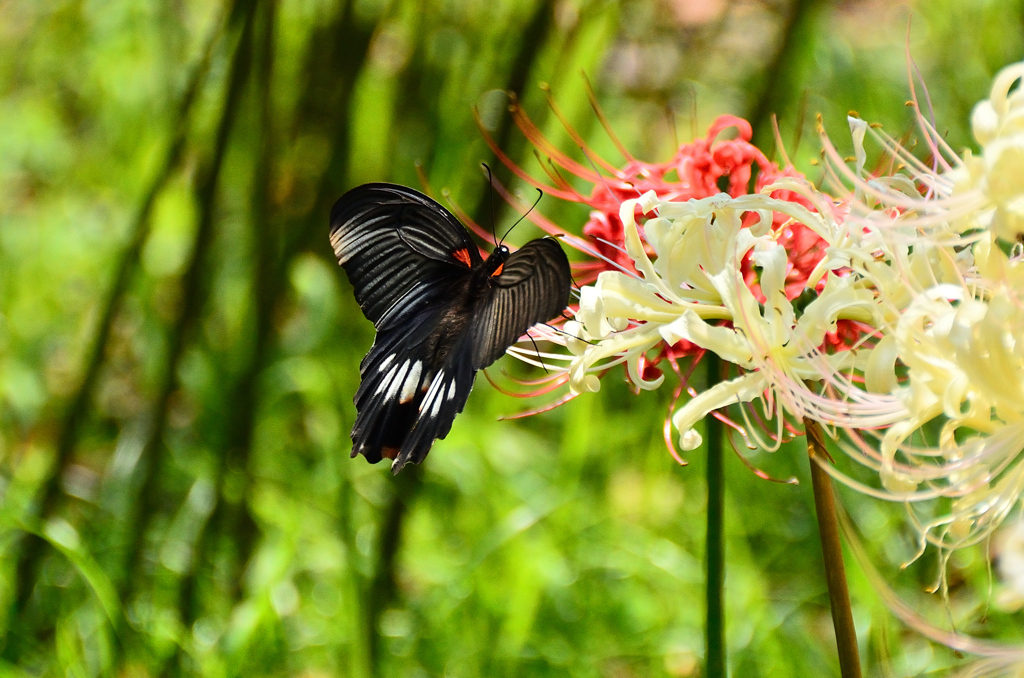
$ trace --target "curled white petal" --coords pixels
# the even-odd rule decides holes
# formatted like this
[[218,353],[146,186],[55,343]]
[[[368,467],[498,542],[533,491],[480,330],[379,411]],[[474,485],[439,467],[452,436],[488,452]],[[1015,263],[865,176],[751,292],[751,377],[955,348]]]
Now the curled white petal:
[[693,398],[672,416],[672,423],[680,434],[680,447],[686,451],[691,451],[701,444],[702,438],[694,429],[695,425],[711,412],[731,404],[749,402],[756,398],[764,391],[766,384],[764,377],[758,373],[748,373],[729,381],[721,382]]

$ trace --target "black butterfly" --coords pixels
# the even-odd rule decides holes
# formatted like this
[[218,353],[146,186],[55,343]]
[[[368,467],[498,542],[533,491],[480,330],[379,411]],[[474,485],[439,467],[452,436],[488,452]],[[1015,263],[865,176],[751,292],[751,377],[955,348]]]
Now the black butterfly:
[[425,458],[434,440],[445,437],[467,401],[477,371],[493,363],[534,324],[557,317],[568,305],[571,277],[568,259],[555,239],[536,239],[513,253],[500,243],[485,261],[466,230],[450,212],[430,198],[408,187],[374,182],[352,189],[337,201],[331,211],[331,244],[353,287],[357,303],[378,331],[374,344],[360,364],[361,383],[354,399],[357,415],[351,434],[354,455],[363,454],[370,463],[393,458],[392,470],[396,474],[407,462],[419,463]]

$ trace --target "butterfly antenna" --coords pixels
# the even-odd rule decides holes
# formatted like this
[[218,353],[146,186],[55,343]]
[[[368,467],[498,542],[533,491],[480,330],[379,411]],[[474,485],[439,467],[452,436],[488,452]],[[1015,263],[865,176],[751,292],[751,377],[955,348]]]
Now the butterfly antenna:
[[[588,153],[586,149],[581,147],[581,151],[583,155],[587,160],[593,170],[597,173],[601,180],[602,185],[610,192],[612,192],[612,187],[606,182],[597,165]],[[642,193],[638,190],[632,182],[623,179],[622,181],[636,192],[638,197],[642,197]]]
[[494,191],[492,172],[488,164],[482,162],[481,164],[486,170],[488,178],[488,198],[491,220],[492,237],[495,242],[495,248],[500,244],[496,238],[495,225]]
[[539,349],[533,336],[527,331],[527,335],[530,339],[534,347],[537,357],[539,363],[546,373],[550,373],[550,372],[544,363],[541,357]]
[[570,273],[570,278],[573,285],[574,287],[575,285],[576,290],[581,290],[581,286],[580,285],[575,279],[571,272]]
[[[546,323],[542,323],[542,324],[555,332],[577,340],[590,345],[598,345],[598,342],[593,340],[587,340],[573,334],[567,332],[563,329],[558,328],[550,325]],[[566,318],[568,320],[572,320],[572,318]]]
[[537,206],[545,193],[541,189],[537,189],[538,193],[538,197],[537,198],[529,210],[524,214],[508,229],[499,242],[498,245],[500,245],[515,226],[517,225],[533,211]]

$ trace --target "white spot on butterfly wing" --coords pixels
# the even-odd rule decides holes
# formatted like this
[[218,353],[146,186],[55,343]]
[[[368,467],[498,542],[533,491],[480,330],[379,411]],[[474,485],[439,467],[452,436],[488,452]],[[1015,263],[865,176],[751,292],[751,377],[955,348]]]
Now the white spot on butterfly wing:
[[439,390],[443,388],[444,374],[444,370],[439,370],[430,383],[430,386],[419,408],[420,414],[427,410],[435,399],[440,403],[440,395]]
[[451,401],[455,398],[456,392],[456,385],[455,381],[452,381],[449,387],[447,396],[447,400]]
[[444,393],[444,384],[441,384],[439,391],[435,395],[429,417],[433,418],[437,417],[441,406]]
[[383,359],[378,367],[378,372],[383,372],[391,363],[395,358],[395,354],[390,354]]
[[381,379],[375,390],[374,395],[379,395],[388,389],[395,376],[399,366],[395,366]]
[[412,400],[420,383],[420,379],[422,368],[422,361],[417,361],[411,368],[402,388],[399,402],[404,404]]
[[385,398],[386,400],[390,400],[396,396],[403,382],[403,380],[410,365],[410,361],[406,360],[398,369],[397,375],[392,380],[388,388]]

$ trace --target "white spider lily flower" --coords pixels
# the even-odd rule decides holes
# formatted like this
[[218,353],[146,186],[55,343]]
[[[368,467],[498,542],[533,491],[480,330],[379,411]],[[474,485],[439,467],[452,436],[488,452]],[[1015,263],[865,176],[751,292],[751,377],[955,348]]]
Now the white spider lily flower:
[[[984,240],[974,246],[978,273],[961,285],[938,284],[917,295],[902,313],[891,334],[894,354],[898,359],[905,379],[892,391],[905,405],[911,417],[889,428],[881,439],[879,471],[885,488],[903,501],[931,500],[939,496],[953,499],[948,511],[917,521],[922,536],[921,551],[927,541],[945,549],[961,548],[985,540],[1024,496],[1024,336],[1024,262],[1006,255],[994,241]],[[922,445],[919,441],[927,429],[938,431],[936,445]]]
[[[870,223],[884,226],[887,221],[919,238],[923,235],[937,242],[940,235],[973,239],[979,230],[990,232],[997,238],[1009,241],[1024,233],[1024,87],[1014,87],[1024,76],[1024,62],[1005,67],[994,79],[989,98],[976,104],[971,121],[972,131],[980,149],[978,155],[967,150],[961,158],[918,110],[918,122],[932,157],[930,166],[916,158],[898,142],[880,130],[856,118],[849,118],[855,149],[855,167],[851,170],[818,124],[834,182],[852,184],[856,199],[851,206],[853,214]],[[864,177],[864,143],[866,136],[875,139],[900,171],[889,177]],[[891,220],[895,210],[900,219]]]
[[954,182],[953,194],[981,194],[988,203],[986,209],[978,211],[986,216],[991,211],[991,226],[996,237],[1009,240],[1024,232],[1024,125],[1024,92],[1020,86],[1011,92],[1012,86],[1024,76],[1024,63],[1018,63],[1003,69],[994,80],[989,99],[976,104],[972,117],[972,130],[982,150],[978,157],[967,154],[964,159],[963,168],[950,177]]
[[[861,432],[851,431],[851,457],[879,472],[882,490],[865,487],[831,469],[835,477],[874,496],[907,503],[920,536],[919,555],[930,542],[945,552],[985,541],[1024,497],[1024,288],[1024,264],[1020,245],[1014,245],[1024,231],[1024,91],[1012,87],[1024,74],[1024,63],[1006,68],[995,77],[990,98],[976,105],[971,124],[981,152],[957,157],[919,114],[919,122],[934,159],[930,167],[915,159],[888,136],[856,118],[849,119],[856,151],[853,169],[848,167],[824,137],[833,178],[851,182],[854,195],[846,221],[851,247],[836,242],[831,256],[847,259],[853,275],[875,291],[880,339],[872,351],[865,374],[866,390],[891,394],[903,404],[908,415],[868,442]],[[903,167],[895,177],[866,178],[863,143],[870,135]]]
[[[731,197],[725,194],[684,202],[659,201],[651,195],[643,195],[643,213],[658,212],[644,224],[644,236],[657,256],[652,260],[645,251],[635,217],[637,200],[625,200],[619,213],[625,230],[625,247],[640,276],[611,271],[602,273],[593,287],[583,289],[577,321],[571,328],[583,341],[570,343],[575,356],[570,368],[570,384],[574,392],[598,390],[599,381],[594,373],[625,360],[632,381],[642,389],[658,388],[662,380],[640,380],[640,364],[647,351],[664,342],[670,345],[683,340],[710,351],[741,369],[740,377],[718,384],[688,401],[672,418],[684,450],[694,450],[702,441],[694,426],[709,413],[724,406],[761,399],[768,413],[778,407],[794,416],[813,418],[831,425],[888,426],[908,416],[899,400],[888,394],[870,394],[852,386],[849,374],[866,369],[867,349],[827,353],[821,350],[827,334],[841,318],[869,322],[876,316],[874,292],[840,275],[828,275],[816,298],[799,313],[785,292],[788,253],[775,240],[774,213],[780,213],[812,229],[827,242],[848,240],[845,227],[834,220],[826,201],[805,183],[791,181],[786,185],[813,195],[822,207],[816,212],[794,202],[775,199],[768,194],[780,186],[768,186],[763,193]],[[766,301],[761,304],[743,277],[743,262],[747,254],[760,270],[759,284]],[[845,395],[841,398],[824,395],[808,386],[811,381]],[[753,223],[743,226],[748,214],[754,214]]]

